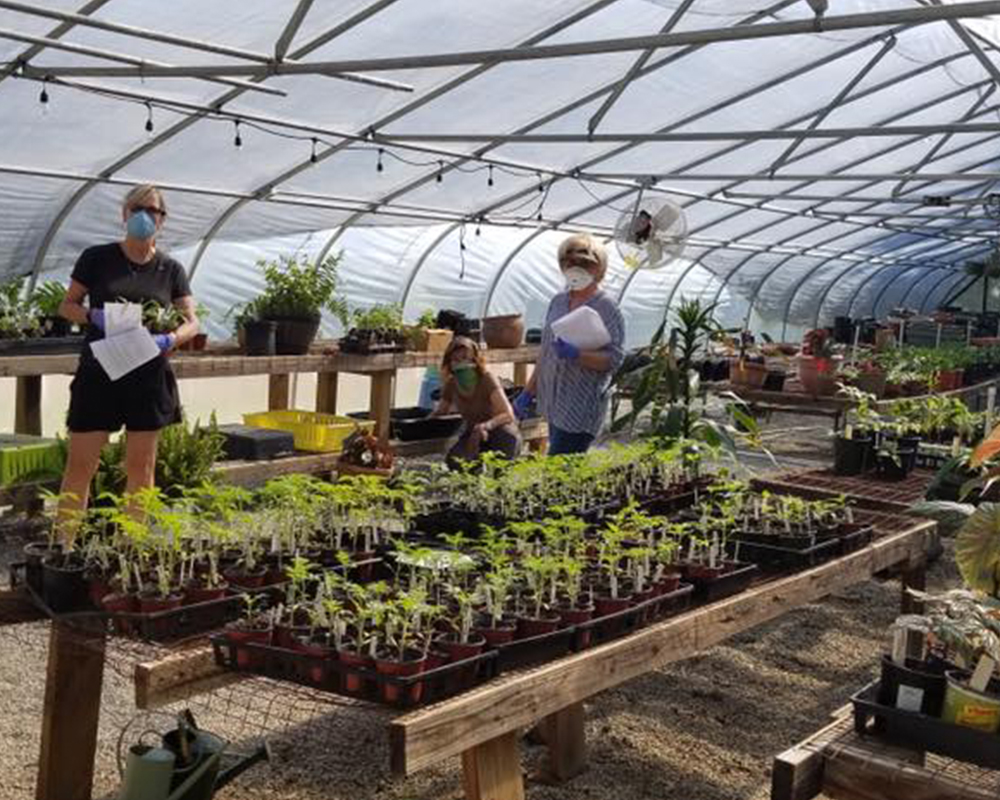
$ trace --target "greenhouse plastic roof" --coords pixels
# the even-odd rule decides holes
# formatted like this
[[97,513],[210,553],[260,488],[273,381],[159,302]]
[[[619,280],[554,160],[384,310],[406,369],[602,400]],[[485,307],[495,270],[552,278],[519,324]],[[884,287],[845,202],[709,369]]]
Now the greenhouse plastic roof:
[[256,259],[292,252],[318,257],[343,250],[342,274],[353,303],[404,302],[408,317],[428,307],[450,307],[479,315],[523,310],[535,325],[560,283],[554,251],[568,230],[590,230],[607,236],[641,196],[668,195],[684,207],[691,235],[683,256],[662,269],[631,271],[614,250],[607,284],[626,312],[632,345],[645,341],[669,305],[684,296],[718,301],[722,320],[790,339],[838,314],[879,315],[900,304],[928,311],[966,285],[963,265],[995,247],[1000,119],[999,3],[835,0],[823,16],[821,0],[429,0],[244,0],[238,3],[45,0],[45,4],[0,1],[0,275],[65,278],[81,248],[121,235],[121,198],[132,183],[153,182],[165,188],[170,215],[160,241],[191,271],[195,295],[212,308],[216,334],[227,309],[260,288]]

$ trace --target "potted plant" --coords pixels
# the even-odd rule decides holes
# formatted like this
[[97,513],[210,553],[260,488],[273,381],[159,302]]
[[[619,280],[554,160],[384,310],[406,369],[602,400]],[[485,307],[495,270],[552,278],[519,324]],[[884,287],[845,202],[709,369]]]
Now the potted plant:
[[401,304],[376,304],[366,309],[355,309],[351,316],[351,327],[346,336],[341,339],[339,344],[341,351],[368,355],[382,353],[400,352],[403,348],[404,337]]
[[263,293],[256,299],[254,309],[257,318],[276,322],[275,347],[278,354],[306,354],[319,329],[322,311],[327,310],[336,316],[343,326],[347,328],[347,303],[339,294],[340,283],[338,275],[338,267],[342,254],[329,256],[320,262],[283,255],[274,260],[259,260],[258,267],[263,271],[265,286]]
[[[425,590],[421,588],[412,588],[384,604],[383,613],[385,647],[375,656],[375,668],[377,673],[384,676],[405,677],[417,675],[424,671],[428,654],[433,638],[433,621],[438,609],[428,604]],[[381,686],[381,697],[387,703],[407,702],[411,704],[419,702],[423,695],[424,684],[419,680],[403,687],[391,681],[382,681]]]
[[859,391],[873,396],[877,399],[885,395],[887,378],[885,371],[874,358],[865,358],[853,364],[842,367],[839,373],[839,378],[844,384],[854,387]]
[[805,393],[814,396],[831,396],[835,393],[837,385],[837,365],[840,357],[835,355],[833,339],[827,329],[816,329],[805,333],[801,354],[798,358],[798,376]]
[[[263,595],[245,593],[241,595],[244,605],[242,618],[226,627],[226,637],[239,644],[248,643],[270,645],[272,633],[272,616],[262,608]],[[237,648],[236,663],[239,668],[247,669],[260,666],[263,662],[262,654],[249,652],[241,648]]]
[[750,331],[740,331],[739,355],[735,362],[730,366],[730,381],[734,387],[744,387],[750,389],[761,389],[766,381],[768,373],[765,357],[757,352]]
[[62,337],[69,336],[72,331],[72,323],[60,315],[59,309],[66,295],[66,288],[61,282],[49,280],[38,285],[31,294],[30,302],[34,307],[38,315],[39,331],[43,337]]
[[856,387],[841,384],[840,393],[853,403],[848,413],[848,419],[843,429],[834,436],[834,472],[839,475],[860,475],[874,466],[874,442],[880,428],[880,419],[873,409],[876,396],[862,391]]
[[437,313],[432,309],[427,309],[419,317],[416,324],[406,328],[407,342],[410,349],[421,352],[443,353],[447,348],[455,333],[451,330],[437,327]]
[[[186,351],[203,351],[207,344],[208,334],[200,330],[196,335],[180,346],[179,350]],[[196,308],[196,315],[199,323],[203,325],[210,315],[210,311],[207,306],[199,303]]]

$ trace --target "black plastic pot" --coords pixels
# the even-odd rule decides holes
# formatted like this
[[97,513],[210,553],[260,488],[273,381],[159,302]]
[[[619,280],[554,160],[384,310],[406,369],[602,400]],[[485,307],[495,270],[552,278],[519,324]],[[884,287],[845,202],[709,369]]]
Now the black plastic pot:
[[873,441],[871,437],[856,437],[848,440],[842,436],[834,438],[834,472],[839,475],[858,475],[864,473],[874,465],[872,456],[873,452]]
[[307,353],[318,332],[320,324],[320,316],[313,318],[276,318],[272,320],[278,324],[275,334],[275,346],[277,354],[299,355]]
[[946,688],[945,670],[950,666],[944,661],[927,663],[906,659],[906,666],[895,663],[888,655],[883,655],[881,665],[881,677],[877,702],[887,706],[921,713],[934,717],[940,717]]
[[767,391],[774,391],[779,392],[783,391],[786,378],[786,373],[782,371],[768,371],[762,388]]
[[43,584],[42,562],[45,558],[52,555],[58,555],[61,551],[61,545],[57,544],[50,546],[46,540],[41,542],[30,542],[24,546],[23,553],[25,560],[25,579],[28,585],[41,596]]
[[89,607],[88,585],[84,573],[83,560],[72,556],[55,555],[44,558],[42,562],[42,599],[53,612],[63,613],[85,609]]
[[916,449],[908,450],[898,449],[895,455],[876,455],[876,468],[879,477],[884,480],[895,481],[904,480],[914,468],[917,454]]
[[245,350],[248,355],[274,355],[276,351],[276,337],[277,323],[270,320],[254,320],[244,323]]

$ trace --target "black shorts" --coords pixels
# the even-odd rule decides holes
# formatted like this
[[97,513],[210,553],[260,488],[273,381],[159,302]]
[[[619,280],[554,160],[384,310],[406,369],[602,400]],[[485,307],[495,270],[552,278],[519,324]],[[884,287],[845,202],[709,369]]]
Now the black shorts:
[[86,346],[82,354],[76,374],[70,385],[70,406],[67,425],[71,432],[118,431],[124,425],[127,431],[155,431],[181,421],[181,410],[176,379],[166,357],[161,355],[116,381],[112,382]]

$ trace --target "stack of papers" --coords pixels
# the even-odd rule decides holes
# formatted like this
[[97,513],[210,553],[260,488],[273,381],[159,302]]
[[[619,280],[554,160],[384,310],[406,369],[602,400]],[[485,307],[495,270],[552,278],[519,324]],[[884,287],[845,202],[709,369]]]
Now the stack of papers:
[[158,356],[160,351],[152,336],[142,325],[142,306],[138,304],[113,302],[104,304],[104,317],[105,335],[103,339],[91,343],[91,349],[96,359],[113,382],[117,380]]

